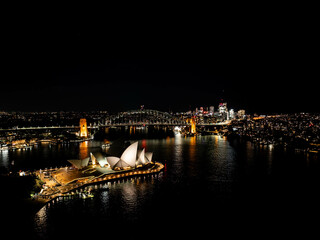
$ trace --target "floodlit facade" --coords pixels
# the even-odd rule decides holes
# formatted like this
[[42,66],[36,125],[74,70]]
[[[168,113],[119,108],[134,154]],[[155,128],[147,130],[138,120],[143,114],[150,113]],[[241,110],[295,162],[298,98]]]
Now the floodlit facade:
[[152,162],[152,158],[153,154],[152,152],[145,152],[145,157],[148,162]]
[[125,169],[134,168],[136,165],[136,160],[137,152],[138,142],[134,142],[136,143],[131,144],[122,154],[120,158],[116,157],[107,157],[107,160],[110,165],[111,168],[114,169]]
[[131,167],[135,167],[136,162],[137,150],[138,146],[138,142],[134,142],[136,143],[131,144],[123,153],[120,158],[123,161]]
[[96,158],[90,151],[90,158],[92,165],[97,165],[97,163],[98,163]]
[[105,158],[97,158],[90,152],[90,157],[80,160],[68,160],[72,165],[78,169],[81,169],[89,165],[93,165],[94,167],[109,168],[113,170],[121,170],[132,169],[138,167],[143,166],[151,162],[153,153],[151,152],[145,152],[145,149],[137,151],[138,146],[138,142],[135,142],[129,146],[122,154],[120,158],[112,156]]
[[107,157],[107,160],[111,168],[115,170],[122,169],[129,169],[134,168],[138,166],[142,166],[150,162],[151,162],[152,157],[152,153],[148,152],[145,152],[145,149],[139,151],[137,150],[138,146],[138,142],[134,142],[136,143],[131,144],[123,153],[120,158],[116,157]]
[[81,169],[87,166],[88,166],[88,164],[90,159],[89,157],[81,160],[68,160],[68,162],[69,162],[75,167],[79,169]]
[[138,158],[136,162],[137,167],[139,165],[145,164],[146,163],[145,159],[146,161],[145,156],[145,149],[141,150],[143,151],[138,151]]
[[145,149],[141,150],[143,151],[139,150],[138,153],[138,158],[136,162],[136,166],[141,166],[145,165],[149,163],[151,163],[153,153],[151,152],[145,152]]
[[90,151],[90,157],[84,158],[86,159],[78,160],[68,160],[72,165],[78,169],[81,169],[88,166],[89,165],[105,167],[109,167],[109,165],[106,159],[104,158],[99,158],[97,159]]
[[110,167],[110,166],[106,158],[102,158],[104,159],[99,159],[97,160],[100,166],[103,167]]

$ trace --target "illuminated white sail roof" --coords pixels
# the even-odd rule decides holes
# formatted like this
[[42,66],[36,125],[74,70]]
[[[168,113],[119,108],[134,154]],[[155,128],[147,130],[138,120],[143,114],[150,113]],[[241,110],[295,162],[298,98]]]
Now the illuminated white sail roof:
[[146,152],[145,155],[145,159],[149,162],[153,161],[152,160],[153,152]]
[[95,156],[90,152],[90,158],[92,162],[93,165],[96,165],[97,164],[97,160]]
[[143,151],[138,151],[138,154],[137,165],[144,164],[146,163],[145,156],[145,149],[141,150]]
[[102,158],[97,160],[100,166],[103,167],[106,165],[108,165],[108,162],[106,158]]
[[135,167],[136,159],[137,154],[138,142],[134,142],[136,143],[131,144],[123,153],[120,158],[122,160],[127,163],[130,167]]
[[136,160],[137,152],[138,142],[134,142],[136,143],[131,144],[122,154],[120,158],[116,157],[107,157],[107,160],[110,165],[110,166],[112,169],[117,167],[121,168],[128,167],[135,167],[136,165]]
[[89,158],[84,158],[86,159],[78,160],[68,160],[68,162],[69,162],[77,168],[80,169],[87,166],[89,162]]
[[113,169],[117,163],[119,160],[120,162],[120,158],[116,157],[107,157],[107,160],[110,165],[111,168]]
[[138,150],[138,154],[137,165],[144,165],[152,161],[152,157],[153,153],[151,152],[145,152],[145,149],[141,150]]
[[117,168],[115,167],[123,168],[127,167],[131,167],[131,166],[121,159],[115,164],[115,166],[113,167]]

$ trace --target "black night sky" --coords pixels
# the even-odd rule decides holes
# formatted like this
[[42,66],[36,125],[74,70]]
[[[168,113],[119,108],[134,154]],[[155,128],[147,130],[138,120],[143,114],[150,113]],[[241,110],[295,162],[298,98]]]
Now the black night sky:
[[227,16],[217,18],[207,13],[193,17],[189,15],[172,19],[155,18],[121,19],[106,18],[91,20],[81,15],[70,19],[32,17],[12,19],[4,24],[2,51],[2,73],[0,93],[0,110],[11,111],[50,111],[71,110],[84,111],[95,110],[120,111],[139,108],[143,104],[147,108],[163,110],[184,111],[202,106],[216,106],[222,99],[228,103],[228,107],[236,110],[245,109],[251,113],[319,112],[318,90],[316,85],[319,75],[315,70],[318,50],[315,46],[317,41],[312,16],[286,15],[282,13],[245,15],[240,14],[233,18]]

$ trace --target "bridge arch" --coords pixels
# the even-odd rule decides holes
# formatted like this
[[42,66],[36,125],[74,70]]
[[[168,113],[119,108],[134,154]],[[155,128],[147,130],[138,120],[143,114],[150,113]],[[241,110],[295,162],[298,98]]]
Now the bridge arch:
[[171,114],[166,112],[162,112],[157,110],[148,109],[144,109],[142,110],[132,110],[124,112],[121,112],[117,114],[107,117],[105,121],[106,125],[140,125],[138,124],[145,125],[184,125],[187,123],[186,122]]

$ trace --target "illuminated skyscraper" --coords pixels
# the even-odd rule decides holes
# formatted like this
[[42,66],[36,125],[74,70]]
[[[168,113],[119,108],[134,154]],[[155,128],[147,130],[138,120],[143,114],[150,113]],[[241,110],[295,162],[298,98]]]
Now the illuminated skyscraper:
[[221,120],[225,121],[223,120],[229,120],[229,113],[227,107],[227,103],[220,103],[219,106],[219,115],[221,119]]
[[227,112],[228,111],[227,108],[227,103],[220,103],[219,106],[219,113],[221,113],[222,114]]
[[209,108],[209,112],[212,116],[214,113],[214,106],[210,106]]
[[230,109],[229,114],[229,119],[234,119],[235,118],[235,114],[234,109]]
[[240,119],[244,118],[245,114],[245,110],[239,110],[237,114],[239,118],[242,118]]

